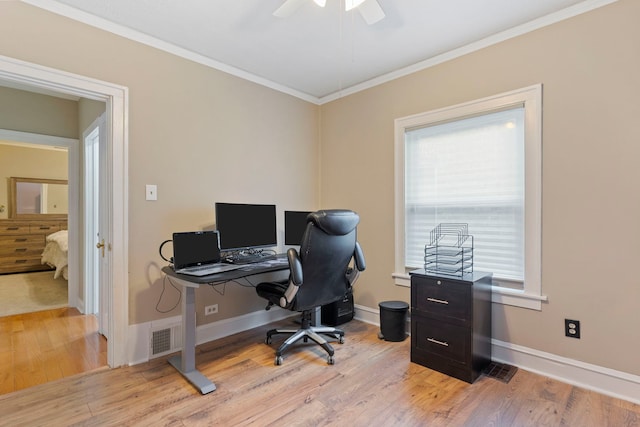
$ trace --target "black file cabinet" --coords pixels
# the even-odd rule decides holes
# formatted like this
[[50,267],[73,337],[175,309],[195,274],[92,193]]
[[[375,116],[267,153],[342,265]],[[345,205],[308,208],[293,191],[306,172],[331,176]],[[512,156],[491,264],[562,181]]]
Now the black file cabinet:
[[491,273],[476,272],[460,277],[431,273],[421,269],[410,272],[411,280],[411,361],[470,383],[473,383],[491,361]]

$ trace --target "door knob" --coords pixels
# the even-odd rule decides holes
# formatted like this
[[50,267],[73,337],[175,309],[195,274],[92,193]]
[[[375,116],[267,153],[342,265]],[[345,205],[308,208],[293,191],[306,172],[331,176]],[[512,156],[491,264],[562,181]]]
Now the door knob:
[[105,253],[105,243],[103,238],[102,241],[96,244],[96,248],[97,248],[102,250],[102,257],[104,257]]

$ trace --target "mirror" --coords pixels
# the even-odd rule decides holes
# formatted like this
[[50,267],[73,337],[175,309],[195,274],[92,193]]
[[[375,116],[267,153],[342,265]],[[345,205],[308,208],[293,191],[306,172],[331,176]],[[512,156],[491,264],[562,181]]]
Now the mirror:
[[10,177],[10,184],[9,218],[22,219],[36,219],[40,218],[47,219],[66,219],[68,211],[68,180],[63,180]]

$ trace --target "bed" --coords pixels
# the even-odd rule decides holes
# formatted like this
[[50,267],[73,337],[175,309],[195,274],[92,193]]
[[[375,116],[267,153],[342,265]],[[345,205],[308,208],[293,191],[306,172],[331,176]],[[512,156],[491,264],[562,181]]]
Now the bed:
[[68,230],[62,230],[46,236],[46,243],[45,248],[42,254],[41,262],[55,268],[54,276],[55,280],[61,276],[68,281]]

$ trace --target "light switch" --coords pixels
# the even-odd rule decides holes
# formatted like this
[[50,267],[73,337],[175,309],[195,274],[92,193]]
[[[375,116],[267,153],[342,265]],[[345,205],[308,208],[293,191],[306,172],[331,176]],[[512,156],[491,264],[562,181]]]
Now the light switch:
[[149,201],[153,201],[157,200],[157,185],[146,185],[146,200]]

